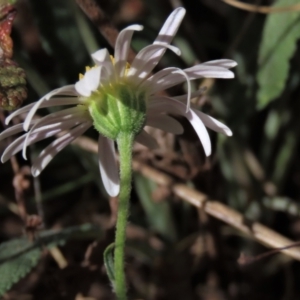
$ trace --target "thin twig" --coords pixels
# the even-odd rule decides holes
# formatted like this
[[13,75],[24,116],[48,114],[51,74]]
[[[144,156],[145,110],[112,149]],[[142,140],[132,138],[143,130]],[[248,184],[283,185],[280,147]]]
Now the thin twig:
[[[18,213],[20,217],[24,222],[26,224],[27,217],[26,204],[25,206],[24,191],[27,186],[27,181],[25,178],[26,173],[26,169],[24,168],[25,167],[21,168],[20,167],[15,156],[11,156],[10,160],[14,174],[13,182],[12,183],[14,187],[15,192],[15,196],[18,208]],[[4,128],[6,127],[5,120],[4,122],[5,118],[3,110],[0,110],[0,121],[1,121]]]
[[[226,52],[224,56],[225,57],[231,57],[234,51],[239,45],[241,43],[242,39],[246,37],[246,33],[250,27],[250,26],[254,19],[257,13],[257,11],[252,11],[247,17],[243,23],[243,24],[239,30],[238,34],[237,35]],[[255,4],[253,5],[258,6],[259,6],[261,1],[262,0],[256,0]]]
[[236,0],[220,0],[234,7],[244,10],[252,12],[263,13],[263,14],[278,13],[297,11],[299,11],[300,9],[300,4],[297,4],[279,7],[271,6],[262,6],[244,3],[241,2]]
[[[95,0],[76,0],[76,2],[83,11],[94,24],[98,29],[103,36],[114,49],[115,45],[119,32],[117,28],[111,23],[109,19],[99,5]],[[129,51],[128,58],[128,62],[131,63],[135,56],[135,52],[131,49]]]
[[25,179],[25,176],[29,175],[28,173],[29,167],[23,166],[25,167],[20,168],[17,161],[15,156],[12,156],[10,160],[11,162],[14,173],[13,184],[15,191],[15,196],[16,200],[19,210],[19,214],[22,219],[26,225],[26,222],[28,217],[26,207],[25,198],[24,196],[25,190],[29,188],[30,183],[28,179]]
[[[172,177],[141,162],[135,159],[133,161],[133,169],[160,185],[170,188],[175,195],[188,202],[197,208],[201,208],[209,215],[224,222],[257,241],[258,242],[271,248],[279,248],[286,247],[294,243],[293,241],[285,237],[273,230],[257,222],[248,222],[243,215],[235,210],[218,201],[209,199],[208,195],[202,193],[192,188],[180,183],[176,183]],[[98,153],[98,147],[97,142],[87,137],[79,137],[72,143],[89,152]],[[281,252],[295,259],[300,261],[300,249],[298,246],[297,248],[293,248],[281,250]]]
[[288,245],[289,246],[273,249],[271,250],[263,253],[259,255],[253,257],[251,256],[247,256],[243,253],[241,253],[239,258],[238,261],[239,265],[243,266],[248,265],[266,258],[273,255],[280,253],[283,250],[291,248],[300,246],[300,242],[295,242],[295,243]]

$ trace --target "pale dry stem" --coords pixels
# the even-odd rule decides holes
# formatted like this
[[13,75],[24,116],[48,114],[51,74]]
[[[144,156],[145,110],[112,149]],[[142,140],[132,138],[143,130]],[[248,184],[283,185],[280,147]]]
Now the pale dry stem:
[[[202,193],[184,184],[178,183],[170,176],[162,172],[135,159],[133,159],[133,170],[140,173],[144,176],[152,180],[159,185],[167,187],[177,196],[183,200],[191,204],[199,209],[203,209],[208,215],[220,220],[251,238],[264,245],[271,248],[278,248],[285,247],[294,243],[294,242],[273,230],[257,222],[248,222],[241,213],[216,200],[209,199],[208,195]],[[72,143],[89,152],[98,153],[98,147],[97,142],[87,137],[79,137]],[[281,252],[295,259],[300,261],[300,247],[296,247],[283,250]]]

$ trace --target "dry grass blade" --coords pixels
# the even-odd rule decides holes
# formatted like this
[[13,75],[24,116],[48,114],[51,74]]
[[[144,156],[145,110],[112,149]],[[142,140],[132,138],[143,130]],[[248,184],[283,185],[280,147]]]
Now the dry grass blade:
[[[137,160],[133,160],[133,169],[160,185],[169,187],[175,195],[188,202],[197,208],[202,209],[208,214],[217,219],[218,219],[235,228],[258,242],[271,248],[278,248],[285,247],[294,243],[294,242],[271,229],[257,222],[247,222],[242,214],[220,202],[215,200],[211,200],[208,196],[185,185],[176,183],[170,176],[145,164],[144,164]],[[87,137],[80,137],[72,143],[87,151],[97,153],[98,149],[97,142]],[[295,248],[291,248],[283,250],[281,252],[295,259],[300,261],[300,247]]]

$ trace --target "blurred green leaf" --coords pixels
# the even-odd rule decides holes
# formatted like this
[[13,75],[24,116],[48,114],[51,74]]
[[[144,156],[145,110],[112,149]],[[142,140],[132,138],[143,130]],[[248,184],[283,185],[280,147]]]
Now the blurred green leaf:
[[134,179],[135,189],[138,195],[147,217],[150,227],[159,233],[167,239],[173,242],[176,238],[176,233],[174,223],[171,212],[170,207],[167,201],[154,202],[152,198],[152,194],[157,187],[155,183],[139,174],[135,172]]
[[59,231],[51,230],[40,232],[39,237],[36,241],[32,242],[25,238],[16,239],[5,242],[0,245],[0,297],[16,283],[30,272],[38,263],[43,247],[51,248],[66,243],[67,239],[82,238],[98,238],[102,237],[102,231],[99,227],[89,224],[83,224],[83,225],[71,227]]
[[41,252],[41,248],[36,248],[30,247],[30,243],[25,239],[19,239],[4,243],[0,245],[0,261],[1,259],[0,268],[1,279],[0,282],[0,296],[3,296],[5,292],[11,288],[13,284],[18,282],[22,278],[28,274],[37,264],[39,260]]
[[291,198],[285,197],[273,197],[275,198],[268,197],[264,197],[262,202],[264,206],[275,211],[279,211],[287,213],[293,216],[295,216],[299,217],[300,215],[300,206],[297,202],[292,200]]
[[105,249],[104,254],[103,253],[105,267],[107,271],[107,273],[112,285],[114,286],[115,285],[115,281],[114,264],[114,245],[116,244],[112,243]]
[[[262,43],[261,41],[259,52],[259,68],[257,76],[257,80],[259,85],[259,89],[257,93],[257,107],[261,109],[268,105],[271,101],[280,96],[283,91],[289,73],[290,61],[296,49],[297,41],[300,37],[300,12],[294,12],[269,14],[267,17],[263,32]],[[285,6],[299,3],[299,0],[275,0],[275,6]]]

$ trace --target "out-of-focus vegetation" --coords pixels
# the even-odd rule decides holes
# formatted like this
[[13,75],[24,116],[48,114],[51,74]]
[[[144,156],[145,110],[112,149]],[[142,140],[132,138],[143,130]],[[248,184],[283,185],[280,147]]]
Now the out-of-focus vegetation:
[[[145,30],[134,34],[132,48],[138,50],[152,42],[168,14],[179,4],[187,8],[187,14],[174,42],[182,51],[181,58],[167,52],[157,69],[172,66],[184,68],[197,62],[230,57],[238,62],[234,80],[205,80],[194,83],[193,89],[208,86],[208,92],[199,99],[194,99],[194,105],[227,124],[235,134],[230,139],[211,132],[214,148],[213,155],[206,160],[201,145],[191,127],[182,119],[186,133],[176,138],[160,132],[153,132],[160,144],[160,149],[153,151],[135,147],[135,162],[148,170],[135,172],[128,235],[127,258],[127,272],[130,299],[203,299],[208,300],[239,299],[288,300],[299,299],[300,264],[284,254],[276,254],[244,266],[237,264],[241,252],[253,257],[268,251],[261,243],[244,235],[241,230],[232,227],[225,215],[223,222],[194,207],[173,193],[172,184],[164,185],[159,176],[166,174],[172,179],[195,189],[222,203],[243,214],[244,224],[250,227],[256,221],[296,242],[300,237],[300,158],[299,153],[300,123],[300,55],[298,40],[300,36],[300,11],[293,11],[263,15],[234,8],[220,0],[151,1],[141,0],[97,1],[113,25],[120,29],[132,23],[144,24]],[[114,239],[116,199],[108,199],[99,179],[97,155],[73,144],[59,154],[38,178],[33,179],[27,174],[30,161],[24,161],[19,154],[14,161],[0,166],[0,295],[10,290],[3,299],[77,299],[114,299],[103,263],[103,251]],[[14,60],[26,71],[28,86],[28,97],[24,104],[33,102],[52,89],[77,81],[78,75],[91,63],[90,53],[102,47],[112,50],[107,41],[79,8],[74,0],[19,0],[17,4],[18,11],[12,34],[14,42]],[[282,6],[297,4],[297,0],[242,1],[267,6],[275,5]],[[30,156],[35,157],[48,141],[30,148]],[[169,91],[170,95],[183,94],[185,87],[179,86]],[[86,134],[92,139],[96,139],[97,133],[92,130]],[[0,151],[4,149],[10,141],[0,141]],[[21,199],[25,199],[25,213],[19,210],[23,207]],[[151,170],[158,175],[147,176]],[[288,246],[279,242],[278,247]],[[2,120],[7,113],[1,112]]]

